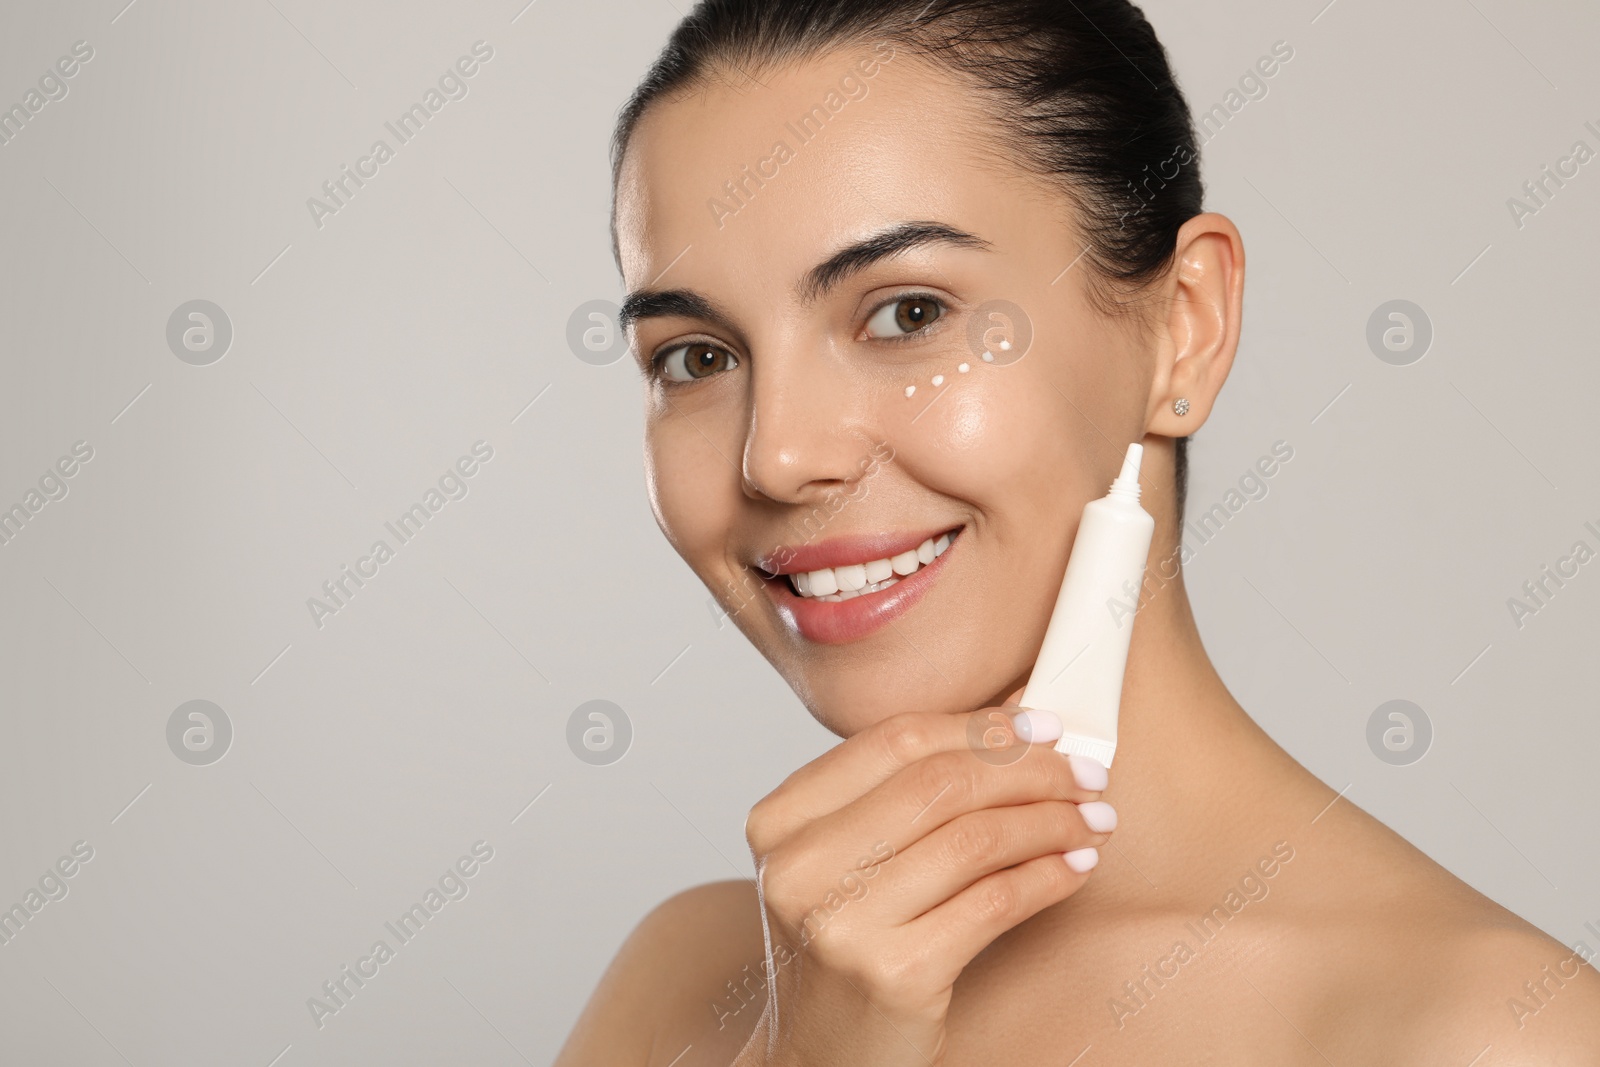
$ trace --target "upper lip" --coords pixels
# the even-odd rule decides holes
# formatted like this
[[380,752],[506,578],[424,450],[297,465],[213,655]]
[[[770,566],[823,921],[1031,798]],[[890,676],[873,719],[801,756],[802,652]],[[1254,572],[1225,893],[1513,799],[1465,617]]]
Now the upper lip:
[[889,531],[841,536],[814,543],[798,545],[780,545],[763,552],[756,561],[755,566],[769,577],[807,572],[888,558],[914,549],[924,541],[960,529],[958,525],[933,527],[915,531]]

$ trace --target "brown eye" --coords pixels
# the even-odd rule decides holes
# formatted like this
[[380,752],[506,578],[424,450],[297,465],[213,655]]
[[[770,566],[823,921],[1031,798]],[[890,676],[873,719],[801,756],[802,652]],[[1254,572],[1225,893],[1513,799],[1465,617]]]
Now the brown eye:
[[691,343],[673,348],[660,355],[658,364],[662,372],[669,380],[683,382],[699,380],[710,376],[721,370],[730,369],[738,365],[737,358],[725,350],[705,343]]
[[886,304],[873,314],[866,325],[869,336],[880,338],[891,338],[916,332],[935,322],[943,312],[943,305],[932,297],[918,295],[906,297]]

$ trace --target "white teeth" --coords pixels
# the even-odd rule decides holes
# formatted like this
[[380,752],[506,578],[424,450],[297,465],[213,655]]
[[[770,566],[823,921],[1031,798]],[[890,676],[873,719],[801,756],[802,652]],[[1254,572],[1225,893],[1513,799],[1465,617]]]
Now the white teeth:
[[842,566],[834,569],[841,592],[846,591],[857,592],[868,584],[865,565],[860,564]]
[[872,583],[860,590],[855,591],[847,590],[842,590],[836,594],[814,598],[822,601],[835,602],[846,600],[859,596],[877,592],[896,584],[900,579],[895,577],[882,582]]
[[926,540],[916,547],[891,557],[855,564],[788,575],[792,586],[800,597],[831,601],[841,601],[883,590],[931,562],[948,548],[951,542],[949,533]]

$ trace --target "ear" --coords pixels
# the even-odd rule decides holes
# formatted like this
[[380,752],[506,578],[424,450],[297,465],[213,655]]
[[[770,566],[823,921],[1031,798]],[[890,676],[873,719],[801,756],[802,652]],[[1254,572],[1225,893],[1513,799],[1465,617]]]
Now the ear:
[[[1188,435],[1204,424],[1231,367],[1240,334],[1245,263],[1242,240],[1234,224],[1223,215],[1207,212],[1190,219],[1179,229],[1173,267],[1165,282],[1165,315],[1146,417],[1146,433],[1176,438]],[[1188,401],[1187,413],[1178,416],[1173,405],[1181,397]]]

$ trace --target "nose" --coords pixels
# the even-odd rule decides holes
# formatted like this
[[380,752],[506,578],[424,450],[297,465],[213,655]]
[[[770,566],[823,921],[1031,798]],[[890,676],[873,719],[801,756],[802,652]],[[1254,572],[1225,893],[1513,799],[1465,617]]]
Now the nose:
[[752,360],[749,421],[741,464],[746,496],[786,503],[815,503],[834,492],[849,489],[862,472],[872,441],[868,392],[846,372],[836,352],[826,344],[793,343],[768,351],[766,358]]

